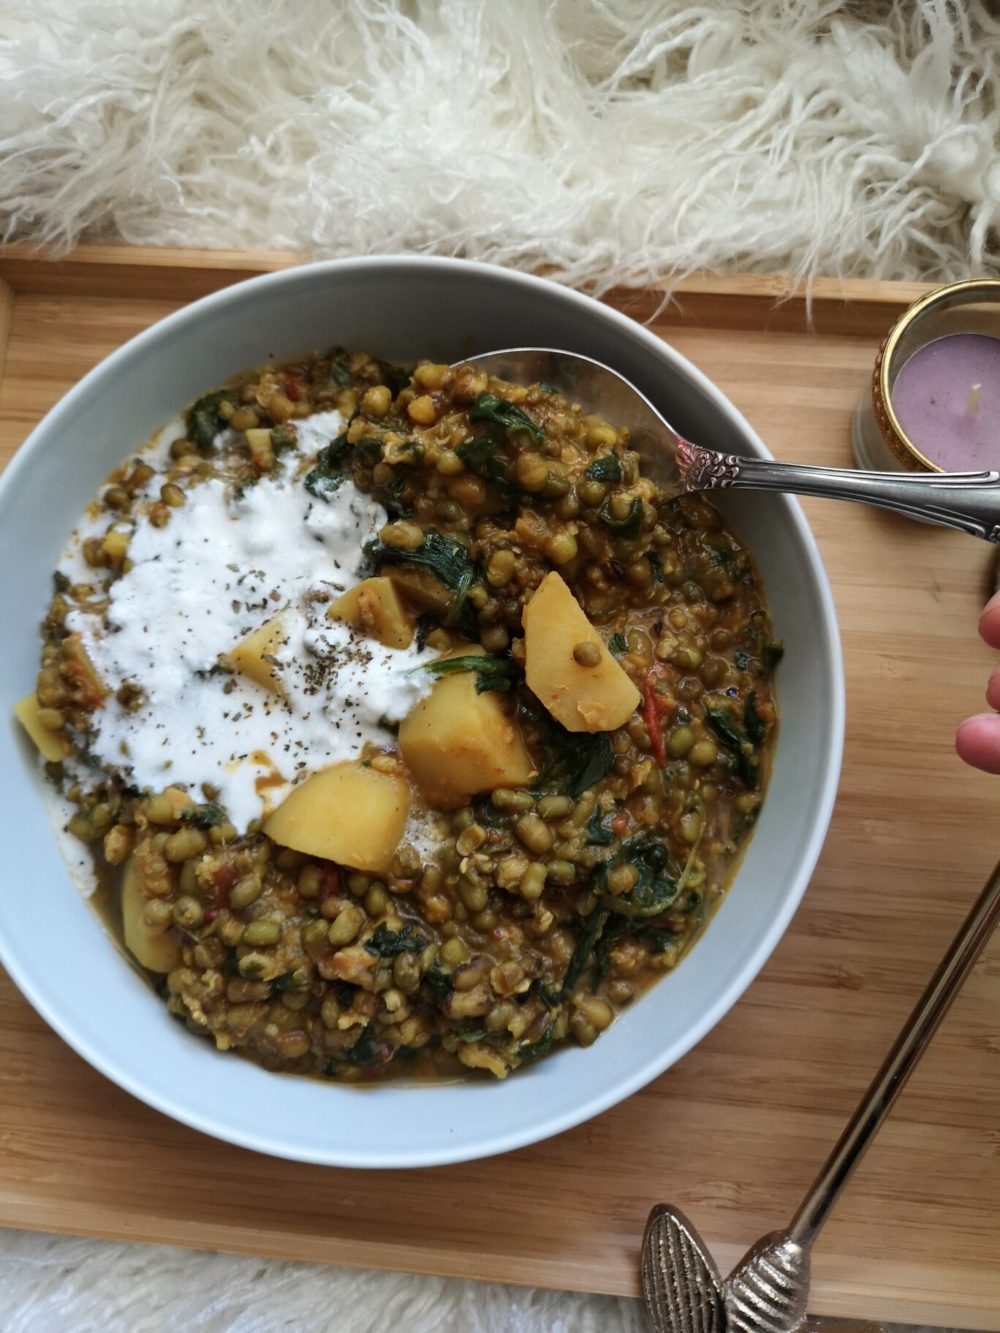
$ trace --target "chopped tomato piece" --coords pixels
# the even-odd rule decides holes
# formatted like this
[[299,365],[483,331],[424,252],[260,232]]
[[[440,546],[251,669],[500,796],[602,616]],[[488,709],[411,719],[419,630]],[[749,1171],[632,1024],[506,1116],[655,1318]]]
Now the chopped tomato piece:
[[660,717],[660,710],[657,703],[657,694],[652,681],[648,675],[643,683],[642,691],[643,703],[643,715],[653,751],[658,765],[662,768],[666,763],[666,755]]

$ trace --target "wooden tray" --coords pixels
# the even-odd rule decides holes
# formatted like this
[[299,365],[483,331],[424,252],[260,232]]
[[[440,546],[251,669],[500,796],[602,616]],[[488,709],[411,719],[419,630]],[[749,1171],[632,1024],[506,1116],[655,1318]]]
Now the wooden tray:
[[[998,856],[995,816],[1000,781],[965,769],[952,754],[952,730],[962,716],[979,708],[992,658],[974,632],[991,577],[992,551],[981,542],[852,505],[806,503],[835,591],[846,650],[849,722],[841,793],[825,853],[793,926],[746,997],[692,1053],[643,1092],[590,1123],[549,1142],[486,1162],[427,1171],[351,1172],[285,1163],[212,1141],[149,1110],[92,1071],[53,1034],[0,976],[0,1224],[634,1295],[640,1235],[650,1204],[661,1197],[682,1206],[710,1240],[724,1272],[760,1233],[785,1223]],[[1000,1331],[1000,948],[998,940],[978,967],[829,1225],[815,1254],[815,1312]],[[851,413],[885,328],[924,289],[894,284],[818,282],[812,290],[813,332],[806,331],[804,298],[774,279],[703,279],[686,282],[652,325],[727,391],[780,458],[847,465]],[[236,279],[293,263],[297,257],[95,248],[49,263],[18,249],[0,254],[0,358],[8,324],[6,373],[0,384],[0,460],[6,461],[39,417],[96,361],[179,304]],[[644,318],[657,309],[660,293],[614,293],[613,302]]]

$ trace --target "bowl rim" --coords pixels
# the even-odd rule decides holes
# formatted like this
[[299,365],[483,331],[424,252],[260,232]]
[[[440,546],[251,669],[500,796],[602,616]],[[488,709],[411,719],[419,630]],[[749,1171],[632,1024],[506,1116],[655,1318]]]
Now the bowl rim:
[[[844,741],[846,703],[842,647],[834,601],[819,549],[801,507],[792,496],[776,497],[808,561],[826,637],[822,647],[830,675],[827,723],[829,746],[824,758],[814,821],[800,852],[795,880],[739,970],[731,974],[681,1039],[652,1053],[624,1079],[619,1079],[567,1110],[534,1119],[484,1140],[417,1151],[402,1144],[374,1145],[372,1151],[317,1150],[312,1146],[299,1146],[276,1125],[270,1132],[246,1132],[228,1125],[223,1114],[198,1113],[146,1086],[140,1068],[101,1048],[76,1029],[69,1007],[59,1002],[58,987],[48,987],[44,973],[33,976],[30,960],[23,960],[0,931],[0,962],[33,1008],[70,1048],[122,1089],[166,1116],[214,1138],[271,1156],[318,1165],[367,1169],[393,1169],[450,1165],[496,1155],[531,1145],[578,1126],[628,1098],[681,1059],[724,1017],[756,978],[784,934],[803,897],[824,844],[838,789]],[[0,503],[19,483],[21,471],[46,438],[72,416],[78,401],[165,336],[201,320],[207,313],[289,284],[308,283],[311,276],[347,274],[366,269],[465,272],[563,302],[593,317],[595,305],[609,325],[667,360],[722,412],[762,457],[772,457],[760,437],[722,390],[676,349],[630,317],[592,297],[551,280],[493,264],[441,256],[394,254],[360,256],[304,263],[230,284],[168,314],[121,345],[88,371],[41,419],[22,443],[0,478]]]

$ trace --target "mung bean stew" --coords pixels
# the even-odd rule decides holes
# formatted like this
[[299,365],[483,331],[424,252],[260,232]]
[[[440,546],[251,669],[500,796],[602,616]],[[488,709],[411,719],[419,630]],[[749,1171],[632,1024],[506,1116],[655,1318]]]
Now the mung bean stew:
[[471,365],[398,367],[343,349],[250,373],[203,397],[108,478],[59,562],[35,690],[16,709],[71,809],[67,828],[91,849],[103,908],[129,955],[189,1031],[271,1068],[351,1081],[482,1072],[502,1078],[569,1040],[587,1047],[651,983],[678,963],[721,898],[762,804],[777,725],[772,674],[779,655],[754,561],[704,497],[667,500],[643,471],[624,430],[549,390],[498,382]]

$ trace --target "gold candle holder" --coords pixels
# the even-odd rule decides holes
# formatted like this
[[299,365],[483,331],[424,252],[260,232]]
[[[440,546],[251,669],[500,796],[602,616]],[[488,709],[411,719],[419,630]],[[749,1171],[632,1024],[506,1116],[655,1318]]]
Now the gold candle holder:
[[[866,470],[891,471],[941,472],[961,469],[946,468],[934,460],[911,438],[901,422],[893,401],[893,389],[901,370],[920,349],[937,340],[953,334],[980,334],[1000,339],[1000,279],[976,279],[949,285],[932,291],[904,312],[889,332],[879,350],[870,383],[864,391],[854,417],[852,435],[853,450],[858,466]],[[980,384],[970,384],[969,412],[978,411]]]

